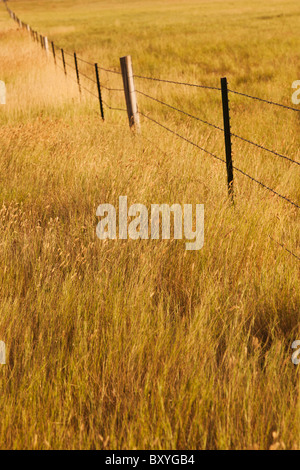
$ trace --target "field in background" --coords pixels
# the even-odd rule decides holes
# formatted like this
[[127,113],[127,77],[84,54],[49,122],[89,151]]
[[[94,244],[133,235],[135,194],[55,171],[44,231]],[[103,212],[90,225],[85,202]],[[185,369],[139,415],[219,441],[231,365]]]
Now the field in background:
[[[275,239],[299,255],[299,210],[236,174],[236,206],[228,205],[225,166],[143,120],[141,137],[129,134],[126,114],[106,110],[106,123],[100,121],[97,101],[84,94],[80,101],[76,84],[44,57],[40,48],[15,26],[0,2],[0,79],[7,83],[7,105],[0,107],[0,301],[0,337],[7,345],[8,364],[0,367],[0,448],[194,449],[299,448],[299,371],[291,362],[291,342],[299,337],[299,261],[269,238]],[[220,77],[227,76],[230,88],[291,105],[292,82],[299,79],[300,19],[297,1],[240,2],[208,1],[88,1],[15,1],[8,2],[11,9],[25,22],[66,49],[103,66],[119,71],[119,57],[131,53],[135,73],[219,87]],[[128,195],[129,203],[205,203],[205,245],[200,252],[186,252],[183,241],[108,241],[104,243],[96,238],[96,207],[105,201],[117,205],[119,195]],[[299,160],[299,116],[237,97],[231,103],[233,131]],[[299,204],[299,167],[234,140],[234,164]],[[187,89],[136,80],[137,87],[217,125],[222,125],[221,101],[218,92]],[[224,158],[223,134],[139,98],[139,106],[161,121]],[[112,105],[125,107],[123,93],[106,93],[104,97]],[[104,73],[102,83],[118,87],[121,80]]]

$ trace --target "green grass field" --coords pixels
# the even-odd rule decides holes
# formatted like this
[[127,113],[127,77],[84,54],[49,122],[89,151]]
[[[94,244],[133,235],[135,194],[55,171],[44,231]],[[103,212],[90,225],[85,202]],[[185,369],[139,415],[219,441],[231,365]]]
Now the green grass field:
[[[98,100],[85,91],[79,96],[71,57],[67,54],[68,76],[13,22],[0,2],[0,77],[7,85],[7,105],[0,105],[0,340],[6,341],[7,365],[0,365],[0,449],[300,449],[299,369],[291,362],[293,340],[300,339],[299,316],[300,309],[299,262],[288,250],[300,257],[299,209],[235,171],[235,206],[228,202],[225,165],[142,117],[140,136],[130,132],[126,113],[105,108],[105,122],[100,121]],[[198,0],[176,1],[133,0],[129,1],[17,1],[7,2],[19,18],[66,50],[103,67],[119,72],[119,57],[131,54],[135,74],[219,87],[221,77],[226,76],[231,89],[292,106],[292,83],[300,77],[300,14],[297,0],[238,1]],[[128,195],[128,203],[205,204],[205,243],[201,251],[186,251],[183,241],[100,241],[96,235],[96,209],[102,202],[116,205],[120,195]],[[231,94],[231,131],[299,161],[300,114]],[[299,166],[233,138],[234,165],[299,205],[300,201]],[[135,79],[137,89],[222,127],[221,92]],[[224,138],[221,132],[138,95],[139,110],[224,159]],[[126,107],[123,93],[103,90],[103,98],[111,107]],[[105,87],[121,88],[121,76],[101,71],[101,82]],[[93,77],[93,68],[81,62],[80,72]],[[96,94],[95,85],[82,76],[82,85]]]

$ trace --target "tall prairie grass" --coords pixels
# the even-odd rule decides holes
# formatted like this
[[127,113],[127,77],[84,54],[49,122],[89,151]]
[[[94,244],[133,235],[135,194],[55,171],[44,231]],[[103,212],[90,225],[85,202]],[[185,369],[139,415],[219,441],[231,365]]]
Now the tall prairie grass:
[[[7,104],[0,109],[0,337],[7,345],[7,366],[0,366],[0,448],[23,449],[299,449],[299,369],[291,363],[291,343],[299,337],[299,262],[285,247],[299,256],[299,210],[241,175],[235,174],[235,206],[228,203],[225,165],[143,119],[141,137],[129,132],[126,113],[105,109],[106,121],[101,122],[97,100],[85,92],[79,97],[77,84],[46,58],[39,47],[11,21],[1,3],[0,14],[0,78],[7,84]],[[299,78],[299,14],[297,1],[240,2],[200,1],[89,1],[9,1],[17,15],[66,49],[118,71],[118,57],[131,53],[136,73],[218,86],[220,77],[227,75],[231,88],[291,105],[292,82]],[[199,252],[186,252],[184,241],[100,241],[96,235],[96,207],[105,202],[117,205],[119,196],[127,194],[130,203],[205,203],[205,245]],[[232,129],[244,136],[299,160],[299,118],[297,114],[235,97],[231,97]],[[233,141],[234,164],[299,204],[299,167],[238,141]],[[196,90],[138,80],[136,87],[217,125],[222,125],[220,92]],[[223,134],[139,97],[140,109],[224,159]],[[123,94],[103,91],[105,100],[118,107],[125,107]],[[120,86],[120,76],[101,74],[103,84]],[[92,75],[93,71],[80,63],[81,70]]]

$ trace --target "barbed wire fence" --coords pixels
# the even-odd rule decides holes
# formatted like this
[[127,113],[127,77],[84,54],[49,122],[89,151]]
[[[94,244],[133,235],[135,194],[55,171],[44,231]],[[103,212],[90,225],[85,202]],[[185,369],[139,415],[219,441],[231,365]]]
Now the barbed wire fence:
[[[83,91],[99,101],[100,113],[103,122],[105,118],[105,109],[127,113],[130,128],[140,135],[141,130],[140,117],[151,122],[171,134],[201,151],[208,156],[226,165],[228,193],[230,198],[234,204],[234,193],[233,189],[234,177],[234,172],[237,172],[292,206],[296,209],[300,208],[299,204],[264,183],[233,164],[232,155],[232,137],[257,148],[287,162],[296,168],[300,166],[300,162],[290,157],[237,134],[231,132],[229,98],[230,94],[261,102],[268,105],[288,110],[296,113],[300,113],[299,109],[279,103],[229,89],[226,77],[221,78],[220,87],[189,83],[140,75],[134,75],[130,56],[120,58],[120,70],[112,70],[86,60],[78,56],[76,52],[72,53],[56,45],[53,41],[49,44],[48,38],[40,34],[18,18],[14,12],[7,6],[7,0],[2,0],[10,16],[22,29],[27,30],[33,40],[38,43],[48,56],[52,54],[55,65],[69,78],[77,83],[80,96]],[[208,90],[220,93],[222,98],[223,128],[217,125],[176,107],[149,94],[140,89],[135,87],[135,79],[142,81],[151,81],[185,87]],[[186,116],[224,134],[225,152],[225,159],[207,150],[188,138],[155,119],[146,111],[142,111],[138,108],[137,95],[142,96],[146,99]],[[125,93],[126,109],[110,105],[102,96],[102,89],[111,92],[121,92]],[[119,75],[123,82],[123,88],[109,87],[100,82],[100,71],[112,75]],[[284,243],[279,242],[270,237],[276,244],[284,249],[296,259],[300,260],[299,256],[286,247]],[[94,72],[92,76],[87,73],[80,70],[79,62]],[[83,84],[82,79],[86,80],[93,89]],[[65,57],[71,58],[72,63],[68,62]],[[69,68],[73,74],[68,73]]]

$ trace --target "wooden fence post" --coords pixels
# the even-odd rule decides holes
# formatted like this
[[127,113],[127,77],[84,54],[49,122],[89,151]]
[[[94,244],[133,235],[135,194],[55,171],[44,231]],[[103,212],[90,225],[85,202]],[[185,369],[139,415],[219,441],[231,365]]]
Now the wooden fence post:
[[98,93],[100,108],[101,115],[103,122],[104,120],[104,112],[102,99],[101,90],[99,74],[98,65],[96,62],[95,64],[96,77],[97,83]]
[[134,128],[139,134],[140,131],[140,123],[138,111],[136,94],[135,90],[131,56],[125,56],[120,59],[121,68],[123,81],[125,97],[130,128]]
[[44,47],[47,55],[48,57],[49,51],[48,38],[46,37],[43,38],[44,43]]
[[232,152],[231,135],[230,126],[229,103],[228,94],[227,77],[221,79],[222,104],[223,110],[224,134],[225,141],[226,161],[227,173],[228,191],[231,198],[233,201],[233,173]]

